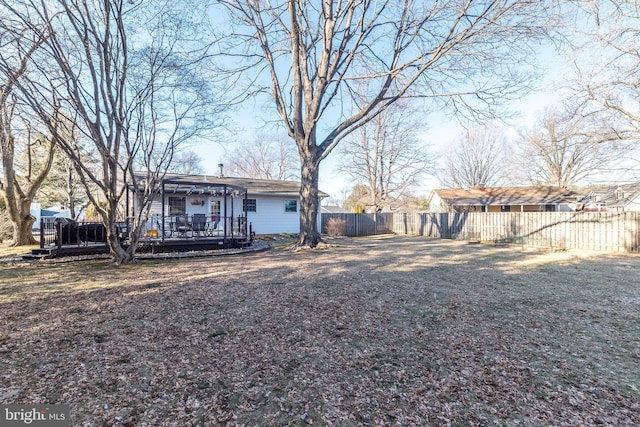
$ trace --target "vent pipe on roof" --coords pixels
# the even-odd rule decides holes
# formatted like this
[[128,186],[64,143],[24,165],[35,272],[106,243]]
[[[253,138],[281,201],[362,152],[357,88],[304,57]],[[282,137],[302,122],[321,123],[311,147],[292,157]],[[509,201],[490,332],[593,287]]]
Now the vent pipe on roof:
[[225,177],[224,176],[223,171],[223,166],[225,166],[221,163],[218,164],[219,172],[218,177],[221,178]]

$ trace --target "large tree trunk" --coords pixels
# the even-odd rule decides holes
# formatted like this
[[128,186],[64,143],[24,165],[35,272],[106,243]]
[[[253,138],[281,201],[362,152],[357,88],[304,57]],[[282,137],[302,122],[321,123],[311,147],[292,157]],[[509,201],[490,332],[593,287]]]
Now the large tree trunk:
[[13,241],[12,246],[17,246],[34,245],[38,243],[33,236],[33,225],[36,219],[30,213],[31,201],[27,200],[22,200],[20,203],[20,207],[16,215],[12,215],[13,233]]
[[33,232],[32,228],[35,221],[35,218],[31,216],[28,216],[18,223],[13,223],[14,227],[13,240],[12,246],[23,246],[34,245],[38,243],[33,236]]
[[118,265],[130,263],[134,260],[134,256],[122,247],[119,238],[117,231],[111,228],[112,227],[107,227],[107,243],[109,247],[112,261],[113,265]]
[[[114,197],[114,200],[110,201],[108,209],[101,212],[101,218],[107,232],[107,244],[109,248],[112,264],[117,265],[127,264],[134,260],[135,252],[136,247],[129,247],[129,250],[125,249],[120,241],[117,224],[117,213],[118,199]],[[137,245],[137,240],[134,244]]]
[[319,208],[318,188],[319,176],[319,162],[314,155],[305,155],[300,157],[302,161],[301,170],[300,211],[300,232],[295,247],[316,247],[321,240],[319,232],[317,228],[317,220]]

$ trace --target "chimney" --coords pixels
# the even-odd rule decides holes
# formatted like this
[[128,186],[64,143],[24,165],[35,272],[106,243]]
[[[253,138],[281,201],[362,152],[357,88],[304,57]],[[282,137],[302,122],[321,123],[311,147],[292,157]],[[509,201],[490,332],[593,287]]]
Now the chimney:
[[221,163],[218,164],[219,172],[218,177],[221,178],[225,177],[224,176],[223,171],[223,166],[225,166]]

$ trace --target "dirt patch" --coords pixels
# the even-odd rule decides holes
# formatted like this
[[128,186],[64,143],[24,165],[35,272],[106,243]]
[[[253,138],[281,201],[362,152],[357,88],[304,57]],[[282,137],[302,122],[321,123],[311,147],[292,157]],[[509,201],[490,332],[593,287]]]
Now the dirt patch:
[[360,425],[364,424],[433,425],[608,425],[640,425],[640,370],[640,257],[571,252],[550,254],[423,238],[388,236],[331,241],[323,250],[291,252],[279,249],[241,256],[143,262],[114,269],[102,261],[59,265],[11,265],[0,268],[0,401],[7,403],[70,403],[74,425]]

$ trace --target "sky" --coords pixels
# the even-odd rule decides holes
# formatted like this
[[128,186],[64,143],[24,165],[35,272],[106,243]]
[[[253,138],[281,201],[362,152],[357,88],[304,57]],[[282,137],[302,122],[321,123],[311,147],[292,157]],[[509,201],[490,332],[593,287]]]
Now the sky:
[[[519,119],[514,122],[514,127],[530,126],[545,107],[558,102],[561,96],[558,88],[571,73],[568,58],[563,58],[552,48],[542,50],[539,59],[539,66],[543,71],[542,77],[532,92],[520,101],[512,102],[509,106],[510,111],[519,113]],[[218,163],[224,163],[225,152],[232,150],[235,141],[253,138],[256,131],[262,128],[264,121],[259,119],[265,106],[257,102],[248,101],[231,116],[236,131],[225,135],[222,143],[197,144],[188,148],[199,154],[203,160],[202,164],[206,174],[218,174]],[[426,117],[424,122],[430,124],[419,137],[430,152],[441,157],[465,129],[461,124],[441,113],[435,113]],[[335,149],[320,165],[319,189],[339,199],[340,194],[351,189],[354,183],[347,177],[341,175],[338,165],[339,155]],[[418,196],[427,197],[431,190],[439,187],[439,180],[434,176],[425,178],[422,186],[414,191]]]
[[[218,174],[218,163],[224,163],[225,152],[233,149],[234,141],[239,141],[243,139],[252,139],[255,131],[260,129],[263,124],[262,120],[256,120],[256,112],[259,108],[249,101],[246,105],[230,117],[237,131],[229,134],[222,143],[197,144],[189,148],[201,156],[203,160],[202,165],[206,174]],[[510,105],[509,110],[519,112],[520,117],[515,126],[531,126],[537,116],[545,107],[559,101],[559,93],[555,88],[562,76],[566,76],[567,65],[563,63],[563,59],[548,53],[546,57],[547,67],[546,74],[540,83],[540,89],[534,91],[520,101],[514,102]],[[425,123],[433,123],[419,136],[427,148],[435,153],[444,153],[464,129],[462,125],[454,120],[446,119],[445,114],[435,113],[425,118]],[[333,197],[339,197],[341,192],[348,191],[353,187],[353,182],[347,177],[341,175],[338,164],[339,155],[335,149],[321,164],[320,173],[319,188]],[[421,188],[416,189],[416,195],[423,197],[427,197],[431,190],[439,188],[439,182],[436,176],[426,177]]]

